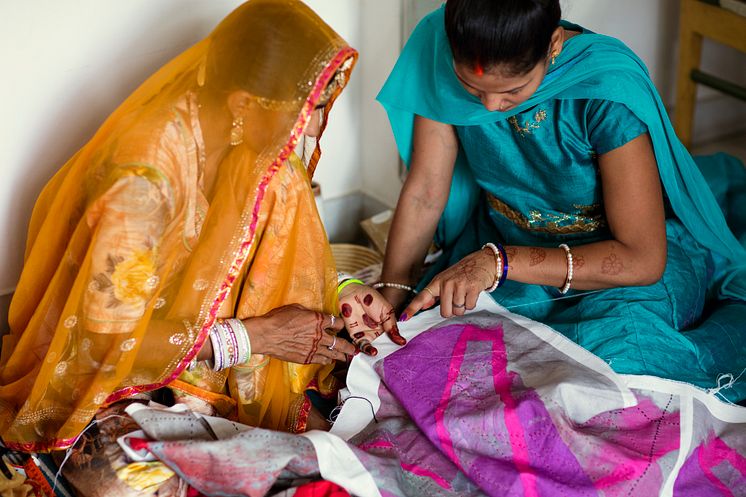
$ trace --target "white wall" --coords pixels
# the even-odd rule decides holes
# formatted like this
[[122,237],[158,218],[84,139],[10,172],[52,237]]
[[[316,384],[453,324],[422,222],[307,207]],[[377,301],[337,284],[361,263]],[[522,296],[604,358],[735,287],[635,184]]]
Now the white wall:
[[401,186],[399,179],[399,157],[386,113],[383,108],[375,99],[396,61],[402,45],[402,15],[401,0],[362,0],[361,14],[364,21],[362,25],[360,76],[362,80],[362,95],[360,112],[362,131],[361,156],[362,177],[365,193],[392,207],[396,204]]
[[[86,142],[106,116],[142,81],[165,62],[207,34],[241,0],[75,0],[28,0],[17,2],[3,0],[0,4],[0,46],[3,69],[0,84],[2,111],[0,119],[0,223],[0,296],[13,290],[20,271],[28,221],[35,200],[44,184],[59,167]],[[319,167],[318,179],[322,182],[324,196],[336,196],[360,189],[362,182],[359,172],[359,128],[360,76],[356,73],[349,88],[340,98],[323,143],[325,154]],[[359,46],[360,20],[357,0],[307,0],[308,4],[354,46]]]

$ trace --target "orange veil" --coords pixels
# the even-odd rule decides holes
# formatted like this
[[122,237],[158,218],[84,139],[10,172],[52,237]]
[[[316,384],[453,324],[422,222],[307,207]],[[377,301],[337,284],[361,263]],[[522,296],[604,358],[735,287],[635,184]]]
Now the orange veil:
[[[335,387],[330,366],[298,365],[255,354],[247,364],[217,374],[205,367],[190,372],[185,369],[204,343],[215,318],[260,316],[279,306],[296,303],[327,314],[336,311],[336,274],[328,243],[315,204],[309,181],[320,155],[318,144],[306,168],[293,152],[314,108],[324,99],[326,116],[348,79],[357,53],[300,0],[249,0],[224,19],[209,36],[161,68],[116,109],[87,144],[50,180],[37,201],[30,224],[24,268],[10,310],[11,334],[4,339],[0,361],[0,435],[7,446],[24,450],[48,450],[68,447],[103,405],[168,385],[179,395],[191,394],[215,406],[218,413],[256,426],[303,431],[309,404],[304,392],[309,387],[331,394]],[[203,137],[212,130],[202,103],[216,100],[237,85],[253,95],[247,125],[256,130],[251,139],[230,149],[213,170],[207,170]]]

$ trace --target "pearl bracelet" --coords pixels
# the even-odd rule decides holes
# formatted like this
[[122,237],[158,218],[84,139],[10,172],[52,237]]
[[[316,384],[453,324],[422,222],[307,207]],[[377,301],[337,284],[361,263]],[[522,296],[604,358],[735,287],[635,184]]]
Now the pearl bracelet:
[[409,291],[410,293],[417,294],[418,292],[412,287],[408,285],[404,284],[389,282],[378,282],[374,284],[373,283],[372,288],[377,289],[383,288],[385,287],[399,289]]
[[567,261],[567,268],[566,279],[563,287],[559,290],[562,295],[566,294],[570,290],[572,282],[573,276],[573,268],[574,270],[573,258],[570,247],[566,244],[563,243],[558,246],[565,250],[566,257]]
[[493,284],[488,288],[485,291],[489,293],[493,292],[495,290],[500,286],[503,272],[503,262],[501,253],[498,249],[496,245],[492,243],[487,243],[482,246],[482,250],[487,248],[491,249],[495,258],[495,262],[496,266],[495,276]]

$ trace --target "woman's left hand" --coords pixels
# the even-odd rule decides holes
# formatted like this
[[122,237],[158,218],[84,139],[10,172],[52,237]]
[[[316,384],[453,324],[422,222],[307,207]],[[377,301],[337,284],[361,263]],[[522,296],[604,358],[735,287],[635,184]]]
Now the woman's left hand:
[[455,264],[439,274],[414,298],[403,312],[402,321],[407,319],[423,309],[427,309],[436,304],[436,299],[440,298],[441,317],[460,316],[475,307],[480,293],[493,285],[495,279],[496,269],[495,257],[491,249],[483,249],[468,255]]
[[393,342],[400,346],[406,344],[406,340],[399,334],[394,310],[391,304],[376,290],[366,285],[350,284],[343,289],[339,296],[339,310],[348,331],[354,342],[362,352],[371,355],[377,355],[377,349],[371,345],[372,341],[385,332]]

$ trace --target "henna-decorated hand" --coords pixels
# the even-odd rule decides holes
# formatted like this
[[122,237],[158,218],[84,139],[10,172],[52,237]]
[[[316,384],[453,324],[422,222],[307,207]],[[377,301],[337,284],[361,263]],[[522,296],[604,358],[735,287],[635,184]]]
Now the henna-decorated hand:
[[[346,361],[348,356],[354,355],[355,347],[346,340],[335,336],[344,326],[344,322],[340,319],[307,309],[297,303],[277,308],[262,316],[243,320],[250,337],[252,352],[264,354],[289,362],[304,364],[329,364],[334,360]],[[334,343],[333,350],[328,348]]]
[[376,290],[368,286],[352,284],[346,286],[340,294],[339,299],[340,314],[344,321],[350,335],[363,353],[370,355],[377,355],[377,349],[371,345],[372,341],[383,333],[387,333],[392,341],[400,346],[406,344],[406,340],[399,334],[394,310],[390,303]]
[[492,251],[488,249],[483,249],[468,255],[454,265],[439,274],[412,300],[403,313],[401,319],[406,320],[421,310],[429,308],[436,304],[436,299],[440,298],[441,313],[443,317],[459,316],[475,307],[480,293],[491,286],[494,282],[496,269],[495,257]]

